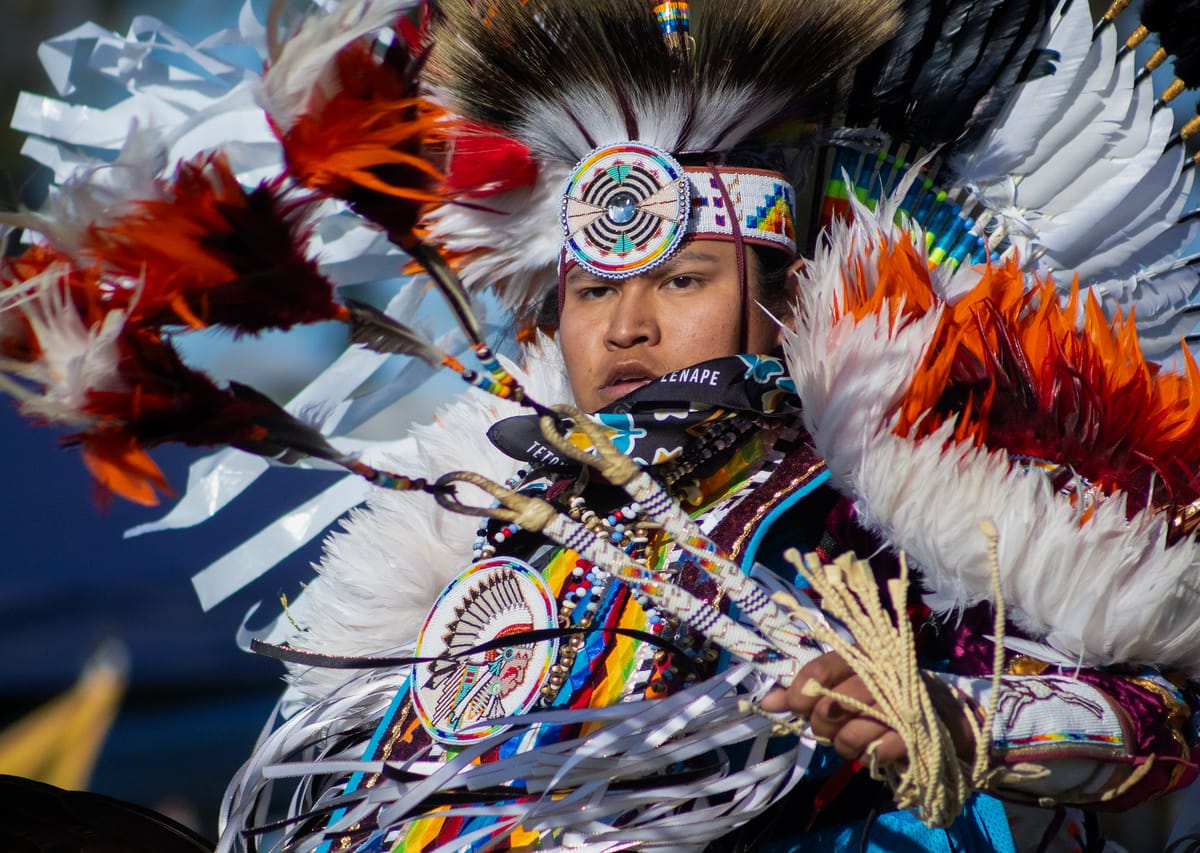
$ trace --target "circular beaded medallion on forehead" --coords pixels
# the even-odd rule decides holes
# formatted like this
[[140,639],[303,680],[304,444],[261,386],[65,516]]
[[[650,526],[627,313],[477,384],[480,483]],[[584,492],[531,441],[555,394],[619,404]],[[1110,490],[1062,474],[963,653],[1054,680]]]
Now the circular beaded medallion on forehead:
[[605,278],[625,278],[648,270],[670,257],[685,236],[691,210],[689,181],[682,166],[668,153],[644,144],[629,142],[596,149],[578,164],[565,184],[561,218],[564,230],[564,246],[569,256],[592,273]]

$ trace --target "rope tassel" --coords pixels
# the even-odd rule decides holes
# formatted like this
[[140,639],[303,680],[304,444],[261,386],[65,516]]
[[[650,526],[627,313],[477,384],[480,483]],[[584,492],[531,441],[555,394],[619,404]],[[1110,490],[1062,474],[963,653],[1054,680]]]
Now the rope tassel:
[[868,705],[809,681],[803,688],[806,695],[830,697],[897,732],[907,751],[907,764],[879,767],[869,747],[871,775],[891,785],[898,807],[917,810],[919,818],[929,827],[945,827],[953,823],[974,791],[986,788],[995,774],[989,767],[992,724],[1000,694],[1000,675],[1003,670],[1005,609],[1000,595],[995,526],[985,521],[981,526],[989,541],[995,599],[995,653],[992,696],[981,721],[960,699],[975,745],[974,761],[969,765],[959,759],[949,728],[936,711],[929,693],[926,674],[918,667],[912,624],[904,616],[909,583],[907,561],[900,554],[901,575],[888,581],[888,594],[896,619],[884,607],[869,563],[848,552],[827,565],[815,554],[802,555],[792,548],[784,556],[821,596],[823,610],[844,624],[854,639],[853,644],[825,625],[812,625],[812,636],[841,656],[868,687],[875,704]]

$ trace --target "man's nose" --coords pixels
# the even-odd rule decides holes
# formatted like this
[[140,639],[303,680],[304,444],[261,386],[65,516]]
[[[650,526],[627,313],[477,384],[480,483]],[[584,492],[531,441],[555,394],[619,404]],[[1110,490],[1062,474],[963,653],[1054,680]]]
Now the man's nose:
[[612,313],[609,318],[606,340],[610,348],[621,349],[642,345],[652,346],[659,342],[660,333],[658,312],[652,294],[648,292],[648,288],[639,287],[637,282],[628,282],[622,290]]

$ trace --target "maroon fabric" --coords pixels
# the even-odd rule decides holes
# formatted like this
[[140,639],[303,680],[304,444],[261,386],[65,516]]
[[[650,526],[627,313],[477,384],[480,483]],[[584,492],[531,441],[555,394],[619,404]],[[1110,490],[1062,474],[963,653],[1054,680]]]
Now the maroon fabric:
[[753,535],[753,530],[769,513],[771,508],[822,473],[825,469],[815,451],[801,435],[799,447],[782,459],[778,466],[765,481],[728,513],[715,527],[709,537],[722,549],[736,559],[740,559],[745,545]]

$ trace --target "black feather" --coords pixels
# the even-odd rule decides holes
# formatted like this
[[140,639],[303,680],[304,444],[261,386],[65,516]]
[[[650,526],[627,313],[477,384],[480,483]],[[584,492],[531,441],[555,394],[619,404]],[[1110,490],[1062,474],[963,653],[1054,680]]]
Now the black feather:
[[[894,33],[896,0],[694,0],[691,4],[691,33],[695,46],[688,57],[669,47],[646,0],[446,0],[441,7],[443,19],[435,30],[429,74],[435,85],[450,94],[455,111],[487,124],[496,125],[534,146],[539,156],[573,162],[585,153],[562,136],[565,130],[601,144],[620,140],[600,137],[583,117],[585,101],[597,95],[613,105],[623,137],[646,140],[646,127],[638,127],[632,104],[661,104],[655,118],[685,129],[676,138],[659,142],[673,151],[695,150],[695,112],[705,93],[719,93],[738,107],[725,116],[732,124],[745,123],[749,114],[770,113],[759,124],[785,123],[826,100],[830,90],[856,62]],[[738,127],[739,138],[764,128]]]
[[257,390],[237,382],[230,382],[228,389],[230,396],[242,405],[230,408],[232,413],[247,424],[254,426],[255,430],[243,430],[243,436],[230,440],[230,445],[250,453],[291,463],[304,458],[318,458],[344,466],[349,458],[329,444],[318,428],[292,415]]
[[1140,12],[1140,18],[1143,25],[1156,34],[1161,47],[1174,58],[1174,72],[1190,88],[1200,87],[1200,0],[1146,0]]
[[971,144],[1003,108],[1014,88],[1022,81],[1046,73],[1046,57],[1041,48],[1047,33],[1047,22],[1055,4],[1047,0],[912,0],[905,6],[905,23],[899,34],[858,69],[847,109],[849,123],[860,126],[877,125],[896,139],[929,149],[948,144]]
[[419,336],[412,330],[370,305],[352,300],[345,300],[350,313],[350,342],[363,345],[369,350],[384,354],[396,354],[417,357],[434,367],[440,367],[445,357],[443,352]]

